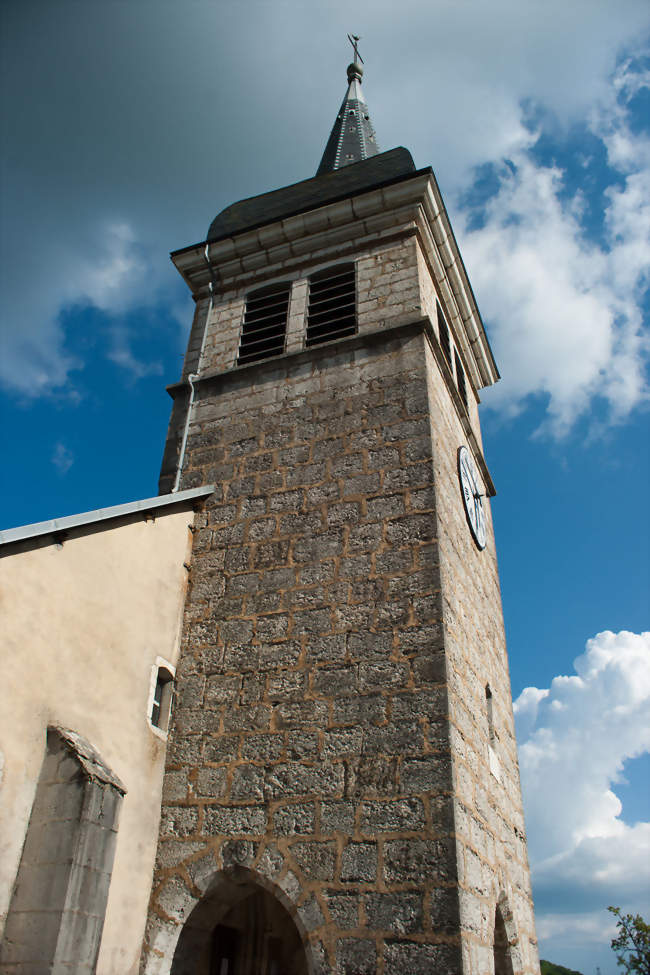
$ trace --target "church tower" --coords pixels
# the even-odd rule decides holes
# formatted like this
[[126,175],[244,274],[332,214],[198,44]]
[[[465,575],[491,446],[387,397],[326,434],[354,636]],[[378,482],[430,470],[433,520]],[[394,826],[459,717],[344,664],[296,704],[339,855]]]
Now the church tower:
[[160,481],[160,493],[215,485],[196,524],[164,786],[158,853],[142,965],[145,975],[375,975],[532,975],[539,972],[490,498],[496,493],[483,454],[478,413],[479,390],[500,378],[433,171],[416,168],[407,149],[379,152],[361,86],[362,68],[355,41],[347,91],[315,178],[233,204],[213,219],[206,240],[171,255],[197,302],[182,377],[170,390],[174,403]]

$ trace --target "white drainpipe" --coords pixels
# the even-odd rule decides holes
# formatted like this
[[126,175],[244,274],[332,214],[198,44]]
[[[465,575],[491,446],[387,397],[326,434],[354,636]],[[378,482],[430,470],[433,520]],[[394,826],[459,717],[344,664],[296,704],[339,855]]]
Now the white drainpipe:
[[[173,494],[179,490],[191,417],[195,396],[194,381],[199,378],[199,372],[190,374],[187,378],[190,386],[190,395],[176,476],[172,492]],[[211,273],[211,279],[209,283],[210,300],[203,331],[201,347],[196,368],[200,371],[207,334],[207,329],[214,302],[213,272],[208,253],[208,245],[206,241],[205,250],[205,258]]]

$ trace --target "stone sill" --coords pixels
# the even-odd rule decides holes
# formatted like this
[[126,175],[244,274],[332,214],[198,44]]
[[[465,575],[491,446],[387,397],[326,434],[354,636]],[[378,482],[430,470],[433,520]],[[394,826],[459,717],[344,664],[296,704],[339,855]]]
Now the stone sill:
[[489,747],[489,763],[490,771],[494,778],[499,782],[501,782],[501,770],[500,761],[491,744]]
[[[468,413],[457,389],[442,350],[439,345],[434,327],[428,315],[414,319],[409,316],[387,327],[369,330],[332,342],[326,342],[293,352],[288,352],[256,362],[233,367],[224,371],[207,372],[195,379],[193,384],[196,390],[202,389],[214,393],[221,392],[242,384],[254,385],[266,376],[279,370],[286,371],[307,362],[318,362],[324,359],[362,349],[384,345],[394,340],[400,341],[423,333],[432,350],[467,438],[475,460],[483,478],[488,496],[496,496],[496,490],[477,439],[470,422]],[[186,379],[165,387],[173,400],[188,398],[190,386]]]

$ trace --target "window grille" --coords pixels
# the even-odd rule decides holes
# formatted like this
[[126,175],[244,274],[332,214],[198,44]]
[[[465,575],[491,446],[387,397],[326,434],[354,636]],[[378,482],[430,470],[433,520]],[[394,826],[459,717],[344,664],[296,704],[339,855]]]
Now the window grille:
[[356,311],[356,297],[355,264],[349,263],[328,268],[311,276],[309,280],[309,297],[306,345],[309,346],[354,334],[357,330]]
[[449,330],[441,307],[439,303],[437,303],[437,318],[439,339],[442,350],[451,369],[452,363],[451,348]]
[[289,302],[291,286],[288,282],[272,284],[247,295],[238,356],[238,365],[256,361],[284,353]]
[[454,350],[457,386],[459,392],[465,406],[468,407],[468,402],[466,381],[461,361],[457,351]]

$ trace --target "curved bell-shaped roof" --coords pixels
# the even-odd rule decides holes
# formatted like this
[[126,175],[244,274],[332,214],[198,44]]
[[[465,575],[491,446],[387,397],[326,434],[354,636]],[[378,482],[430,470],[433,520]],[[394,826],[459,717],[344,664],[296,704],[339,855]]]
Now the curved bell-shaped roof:
[[415,172],[415,166],[409,151],[401,146],[338,171],[328,171],[304,181],[231,204],[219,213],[212,222],[206,238],[210,242],[304,212],[376,187],[396,182]]

